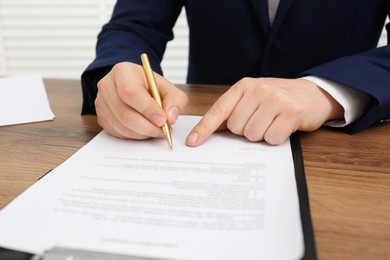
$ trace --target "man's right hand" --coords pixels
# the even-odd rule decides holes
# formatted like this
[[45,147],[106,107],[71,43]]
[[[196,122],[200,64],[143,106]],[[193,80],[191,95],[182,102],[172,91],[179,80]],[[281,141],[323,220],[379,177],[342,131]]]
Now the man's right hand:
[[115,65],[109,73],[97,83],[98,93],[95,102],[96,111],[99,125],[113,136],[124,139],[145,139],[163,136],[161,128],[166,121],[170,125],[174,124],[181,111],[187,103],[188,99],[186,94],[160,75],[154,73],[163,105],[162,109],[153,98],[148,91],[148,86],[142,66],[128,62],[123,62]]

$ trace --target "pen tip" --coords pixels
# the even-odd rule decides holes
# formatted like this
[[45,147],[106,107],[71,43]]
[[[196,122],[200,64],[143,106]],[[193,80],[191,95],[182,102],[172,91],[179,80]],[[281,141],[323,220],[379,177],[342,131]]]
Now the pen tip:
[[173,144],[170,130],[169,129],[168,124],[165,124],[163,127],[163,131],[165,135],[165,137],[169,146],[172,151],[173,149]]

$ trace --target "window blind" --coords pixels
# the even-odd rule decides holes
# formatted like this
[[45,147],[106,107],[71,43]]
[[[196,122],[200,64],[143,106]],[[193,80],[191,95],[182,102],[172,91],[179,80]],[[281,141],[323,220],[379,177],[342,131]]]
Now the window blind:
[[[103,24],[107,22],[111,15],[115,0],[0,0],[0,75],[5,76],[28,74],[38,74],[48,78],[65,78],[78,79],[85,68],[93,59],[95,55],[96,38]],[[162,66],[167,78],[174,83],[185,83],[188,53],[188,32],[184,13],[183,11],[174,29],[175,41],[169,42]]]
[[101,26],[108,18],[111,12],[114,1],[109,0],[2,0],[0,8],[1,58],[1,75],[40,74],[45,77],[79,78],[82,70],[93,59],[96,36]]

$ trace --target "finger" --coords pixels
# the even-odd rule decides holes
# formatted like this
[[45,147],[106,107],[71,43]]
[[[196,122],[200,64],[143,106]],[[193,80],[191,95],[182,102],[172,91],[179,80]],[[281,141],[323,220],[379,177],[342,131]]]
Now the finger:
[[[104,100],[100,96],[100,92],[95,102],[97,116],[99,125],[104,129],[114,136],[124,139],[146,139],[152,136],[161,136],[162,134],[158,127],[155,126],[145,119],[146,118],[141,119],[149,125],[143,126],[131,125],[127,126],[126,123],[121,123],[114,115],[112,111]],[[156,128],[153,132],[145,131],[137,131],[132,129],[139,129],[137,128],[144,129],[142,128],[149,129],[148,127]],[[129,107],[129,113],[135,113]],[[113,110],[116,111],[115,104]]]
[[156,80],[159,87],[160,97],[161,95],[164,110],[167,116],[168,123],[171,125],[175,123],[180,113],[186,105],[188,101],[187,95],[181,90],[173,84],[161,76],[156,73]]
[[193,147],[197,146],[203,143],[213,132],[219,128],[221,124],[227,120],[236,105],[242,97],[242,92],[240,88],[233,86],[219,98],[205,114],[200,121],[191,131],[186,140],[186,145]]
[[[129,66],[131,65],[126,64],[126,66],[116,67],[114,65],[113,72],[115,81],[115,85],[117,86],[118,95],[122,102],[133,108],[155,125],[160,127],[164,125],[167,119],[164,111],[153,98],[148,91],[147,86],[146,79],[142,67],[138,65]],[[129,79],[129,75],[131,75],[131,79]]]
[[119,124],[115,124],[117,130],[128,138],[137,139],[144,139],[147,137],[157,137],[162,136],[163,132],[162,133],[161,127],[155,125],[148,120],[142,115],[127,105],[123,103],[117,103],[110,106],[113,112],[114,118],[110,121],[115,122],[116,120]]
[[110,77],[106,75],[102,80],[100,80],[97,86],[98,90],[97,96],[94,103],[96,111],[97,119],[98,124],[109,133],[114,136],[120,138],[125,138],[125,136],[117,131],[118,126],[115,126],[115,124],[119,124],[119,122],[114,122],[117,121],[110,110],[105,100],[106,99],[111,96],[108,91],[113,88],[108,87],[114,84]]
[[248,122],[245,126],[244,133],[244,135],[248,140],[253,141],[260,141],[264,139],[264,135],[267,130],[274,120],[278,115],[279,112],[277,107],[264,104],[260,106],[252,116]]
[[283,114],[277,117],[276,117],[264,135],[264,140],[268,143],[272,145],[277,145],[282,143],[288,139],[291,134],[298,130],[299,123],[297,119],[291,117],[287,114]]
[[109,133],[114,136],[123,139],[134,139],[141,140],[145,139],[150,138],[149,136],[141,135],[137,134],[139,133],[134,132],[120,124],[119,121],[117,121],[115,117],[100,116],[97,112],[97,118],[99,125]]
[[96,109],[99,116],[100,123],[103,128],[110,128],[114,136],[135,139],[144,139],[147,137],[154,137],[161,136],[162,132],[160,128],[153,124],[136,111],[121,100],[115,88],[115,83],[112,77],[107,77],[98,83],[98,96],[95,102]]
[[119,138],[123,139],[127,138],[125,136],[119,133],[116,129],[116,128],[112,122],[111,124],[112,120],[110,118],[101,114],[100,110],[96,109],[97,119],[98,124],[105,130],[112,135]]
[[243,96],[234,109],[229,117],[227,121],[227,127],[232,133],[243,136],[245,128],[248,123],[253,116],[253,115],[257,110],[259,106],[259,101],[260,97],[255,97],[253,92],[251,91],[249,92],[245,92]]

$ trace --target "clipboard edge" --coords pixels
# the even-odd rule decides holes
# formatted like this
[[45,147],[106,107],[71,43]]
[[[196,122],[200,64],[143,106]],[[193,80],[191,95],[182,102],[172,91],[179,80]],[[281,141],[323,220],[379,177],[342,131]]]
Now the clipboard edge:
[[302,152],[299,132],[295,132],[290,136],[290,140],[294,165],[294,169],[297,187],[299,203],[300,208],[300,212],[304,242],[305,249],[304,250],[304,255],[302,260],[315,260],[317,259],[315,243],[314,234],[311,218],[310,209],[309,198],[306,179],[305,174],[304,166],[304,162]]

